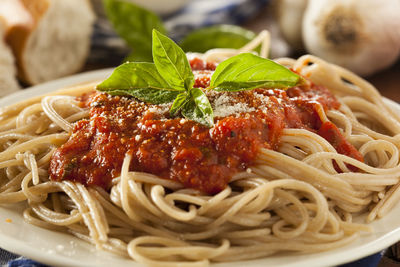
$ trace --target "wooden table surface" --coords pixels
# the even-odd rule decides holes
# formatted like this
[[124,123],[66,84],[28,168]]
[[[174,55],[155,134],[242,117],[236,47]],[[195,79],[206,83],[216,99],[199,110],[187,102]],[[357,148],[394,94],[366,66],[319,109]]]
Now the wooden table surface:
[[389,68],[370,77],[365,78],[370,82],[380,91],[382,95],[395,101],[400,103],[400,59],[395,65]]

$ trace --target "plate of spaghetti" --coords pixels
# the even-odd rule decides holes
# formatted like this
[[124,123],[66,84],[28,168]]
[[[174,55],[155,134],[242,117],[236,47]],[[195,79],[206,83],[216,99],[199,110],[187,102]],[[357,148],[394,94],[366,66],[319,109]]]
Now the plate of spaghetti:
[[[153,35],[153,63],[127,62],[113,70],[103,70],[74,76],[34,87],[0,100],[0,246],[4,248],[47,264],[79,266],[141,265],[158,266],[262,266],[335,265],[358,259],[379,251],[400,240],[400,206],[396,204],[400,197],[400,106],[382,97],[372,85],[347,70],[310,55],[303,56],[296,60],[287,58],[267,60],[269,33],[263,32],[244,48],[210,50],[203,54],[186,54],[171,40],[154,30]],[[251,52],[261,44],[258,53]]]

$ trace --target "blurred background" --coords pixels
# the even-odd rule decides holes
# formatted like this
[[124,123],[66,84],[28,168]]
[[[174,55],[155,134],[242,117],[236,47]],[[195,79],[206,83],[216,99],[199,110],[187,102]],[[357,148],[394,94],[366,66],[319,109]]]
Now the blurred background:
[[[400,95],[398,91],[398,84],[400,77],[400,64],[399,60],[400,48],[400,0],[385,0],[385,6],[378,0],[341,0],[337,1],[315,0],[184,0],[161,1],[153,0],[131,0],[129,1],[156,13],[162,20],[166,31],[175,41],[187,44],[194,31],[201,29],[205,31],[213,25],[224,24],[238,25],[256,34],[265,29],[269,31],[271,35],[270,58],[291,57],[296,58],[307,53],[316,55],[324,59],[347,68],[364,77],[378,88],[384,96],[400,102]],[[104,11],[101,0],[96,0],[94,4],[99,19],[97,23],[92,45],[92,53],[87,67],[96,66],[100,60],[96,57],[104,55],[110,65],[118,64],[126,52],[122,48],[127,46],[119,43],[113,38],[113,28],[110,24]],[[246,36],[245,42],[250,38],[248,34],[233,28],[221,30],[220,35],[203,32],[199,39],[192,38],[199,43],[206,43],[203,47],[199,45],[193,45],[183,46],[186,51],[202,52],[208,46],[205,38],[213,38],[208,47],[217,46],[221,43],[228,44],[235,48],[241,46],[241,41],[235,47],[238,37],[232,37],[230,33],[235,32],[240,36]],[[122,52],[117,58],[115,51]],[[228,40],[218,42],[218,38]],[[110,57],[116,60],[111,62]]]

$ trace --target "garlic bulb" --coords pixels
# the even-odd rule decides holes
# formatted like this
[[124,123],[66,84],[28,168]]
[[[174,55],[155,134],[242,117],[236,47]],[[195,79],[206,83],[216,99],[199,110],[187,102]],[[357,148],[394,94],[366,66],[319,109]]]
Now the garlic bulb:
[[303,16],[308,0],[276,0],[277,16],[277,21],[281,32],[284,38],[290,46],[290,47],[296,51],[303,50],[302,31],[302,24]]
[[304,15],[302,28],[304,44],[308,52],[349,69],[358,74],[366,76],[384,68],[390,65],[396,60],[400,53],[400,0],[339,0],[335,1],[327,0],[310,0]]

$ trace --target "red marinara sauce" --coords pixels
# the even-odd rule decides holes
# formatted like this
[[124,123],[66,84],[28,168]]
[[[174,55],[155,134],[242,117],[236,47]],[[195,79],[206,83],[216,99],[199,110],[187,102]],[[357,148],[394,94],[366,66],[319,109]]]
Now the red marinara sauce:
[[[111,180],[119,174],[125,154],[129,152],[132,156],[130,169],[154,174],[166,179],[178,181],[188,188],[194,188],[209,194],[217,193],[225,188],[234,174],[247,168],[255,159],[260,148],[278,149],[283,128],[303,128],[318,133],[334,145],[340,153],[362,160],[362,155],[341,135],[335,124],[323,125],[318,115],[318,109],[337,109],[340,104],[332,94],[324,87],[311,84],[285,90],[273,89],[259,89],[248,91],[219,93],[212,91],[205,92],[214,108],[215,122],[214,128],[208,128],[197,123],[183,118],[171,118],[168,113],[169,105],[150,105],[128,97],[114,96],[97,92],[82,98],[82,103],[90,106],[90,118],[76,122],[71,136],[68,141],[53,153],[49,169],[51,180],[72,180],[87,185],[97,185],[107,189],[111,186]],[[195,86],[207,87],[215,64],[193,59],[191,64],[196,80]]]

